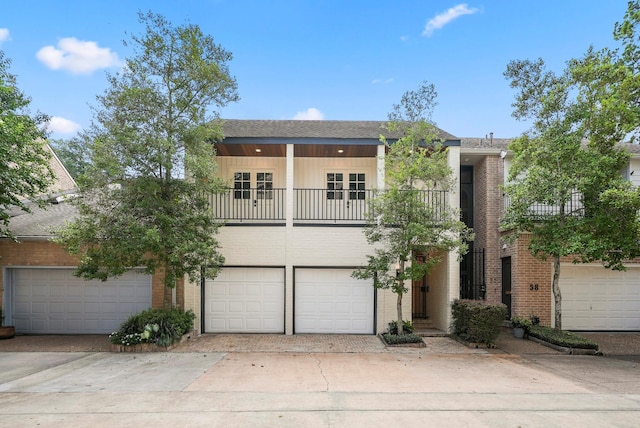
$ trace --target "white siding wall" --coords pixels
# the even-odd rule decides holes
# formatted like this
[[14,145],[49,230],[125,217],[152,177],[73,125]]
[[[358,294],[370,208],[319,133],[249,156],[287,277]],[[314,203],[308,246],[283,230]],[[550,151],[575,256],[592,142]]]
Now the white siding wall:
[[[293,226],[292,188],[322,188],[326,188],[326,172],[366,173],[366,189],[379,187],[377,182],[385,175],[378,171],[379,162],[377,158],[293,158],[293,145],[287,151],[289,158],[243,157],[219,157],[219,176],[231,181],[235,172],[274,172],[274,188],[290,188],[287,192],[287,225],[277,226],[232,226],[220,228],[219,238],[226,265],[245,266],[285,266],[285,290],[286,334],[292,334],[293,328],[293,267],[315,266],[336,267],[351,267],[366,264],[366,255],[373,251],[366,241],[361,227],[301,226]],[[454,255],[446,259],[430,279],[429,312],[438,328],[447,330],[450,316],[450,301],[458,295],[458,263]],[[377,295],[376,318],[376,333],[386,331],[388,321],[396,319],[396,295],[389,291],[379,290]],[[200,290],[199,286],[189,285],[186,290],[186,305],[200,313]],[[449,163],[455,175],[459,175],[459,147],[450,148]],[[411,319],[411,292],[403,298],[403,319]],[[458,207],[458,191],[454,190],[449,197],[449,202]],[[348,176],[344,182],[348,187]]]
[[286,159],[279,157],[250,157],[233,156],[229,157],[218,157],[218,176],[228,181],[231,186],[233,183],[233,177],[235,172],[251,172],[254,180],[256,172],[274,172],[274,178],[273,186],[276,188],[284,188],[286,185]]
[[632,184],[636,187],[640,187],[640,158],[631,158],[627,178],[629,178]]
[[[369,189],[376,187],[377,174],[376,163],[376,158],[297,158],[295,161],[295,188],[301,188],[322,189],[326,188],[326,173],[365,173],[365,178],[366,188]],[[345,179],[345,186],[348,186],[348,175]]]

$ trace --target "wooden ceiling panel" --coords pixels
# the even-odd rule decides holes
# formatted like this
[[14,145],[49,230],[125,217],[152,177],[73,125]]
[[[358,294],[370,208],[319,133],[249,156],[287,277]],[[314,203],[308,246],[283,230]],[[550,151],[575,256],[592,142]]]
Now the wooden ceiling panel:
[[[318,157],[322,158],[333,157],[375,157],[377,154],[377,146],[373,145],[338,145],[316,144],[298,144],[294,146],[294,157]],[[216,148],[218,156],[241,156],[286,157],[286,144],[233,144],[217,143]]]

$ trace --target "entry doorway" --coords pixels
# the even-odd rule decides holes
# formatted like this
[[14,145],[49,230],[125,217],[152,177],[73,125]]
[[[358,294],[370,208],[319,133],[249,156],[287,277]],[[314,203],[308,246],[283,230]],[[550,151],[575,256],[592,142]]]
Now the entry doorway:
[[512,298],[512,276],[511,261],[511,257],[505,257],[501,259],[502,261],[502,299],[502,303],[507,306],[507,315],[509,319],[511,318]]
[[[427,298],[428,288],[426,275],[422,278],[412,282],[412,319],[428,319],[427,308]],[[416,263],[425,263],[425,256],[416,256]]]

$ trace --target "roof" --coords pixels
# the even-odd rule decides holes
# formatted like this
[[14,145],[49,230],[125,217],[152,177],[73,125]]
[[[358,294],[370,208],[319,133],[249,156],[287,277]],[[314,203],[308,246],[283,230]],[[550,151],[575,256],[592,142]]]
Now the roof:
[[509,138],[461,138],[461,149],[489,149],[504,150],[508,148],[513,139]]
[[[378,140],[381,134],[389,138],[398,138],[400,135],[392,135],[382,127],[388,122],[384,121],[345,121],[323,120],[241,120],[229,119],[223,121],[223,133],[226,138],[280,138],[284,139],[293,138],[347,139],[371,139]],[[438,128],[439,136],[445,140],[460,140],[453,135]]]
[[69,202],[63,202],[55,204],[48,204],[44,209],[39,207],[34,203],[27,204],[33,213],[27,213],[23,211],[16,212],[11,218],[9,224],[9,228],[14,237],[21,239],[47,239],[53,237],[52,229],[58,228],[64,225],[66,221],[72,220],[77,215],[77,208]]

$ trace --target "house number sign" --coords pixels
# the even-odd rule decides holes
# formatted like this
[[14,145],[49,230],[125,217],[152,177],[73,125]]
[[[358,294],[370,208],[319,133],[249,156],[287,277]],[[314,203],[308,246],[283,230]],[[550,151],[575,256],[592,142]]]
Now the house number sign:
[[537,291],[539,290],[539,286],[536,282],[536,284],[531,283],[533,284],[530,284],[530,291]]

